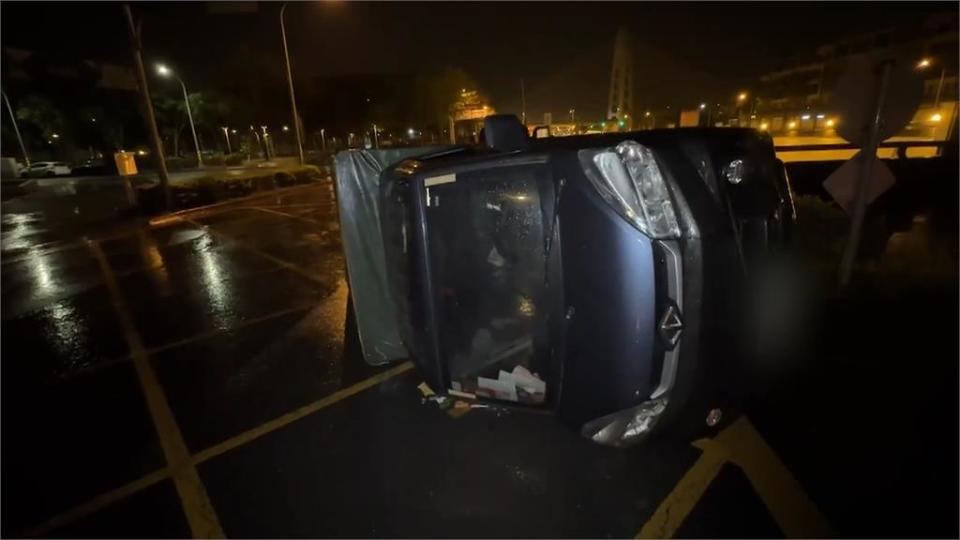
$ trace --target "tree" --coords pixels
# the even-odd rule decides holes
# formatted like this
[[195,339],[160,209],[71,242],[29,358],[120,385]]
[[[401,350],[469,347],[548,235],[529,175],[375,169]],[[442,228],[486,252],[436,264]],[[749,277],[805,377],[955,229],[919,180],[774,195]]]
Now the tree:
[[[172,141],[173,155],[180,155],[180,139],[186,131],[190,141],[189,147],[193,146],[192,136],[189,132],[189,122],[182,94],[175,96],[163,94],[154,97],[153,102],[159,128],[163,139]],[[188,96],[192,118],[199,137],[205,129],[216,137],[221,126],[225,125],[231,108],[229,98],[218,96],[212,92],[191,92]]]
[[30,95],[25,97],[17,104],[15,112],[17,118],[20,123],[24,138],[32,140],[35,145],[43,145],[48,141],[64,136],[66,132],[66,123],[63,113],[49,99],[36,95]]
[[418,84],[419,88],[417,93],[418,99],[415,106],[427,125],[434,125],[438,132],[442,132],[448,122],[448,118],[461,96],[462,90],[477,91],[478,87],[474,80],[463,70],[458,68],[446,68],[439,72],[428,75],[419,79]]

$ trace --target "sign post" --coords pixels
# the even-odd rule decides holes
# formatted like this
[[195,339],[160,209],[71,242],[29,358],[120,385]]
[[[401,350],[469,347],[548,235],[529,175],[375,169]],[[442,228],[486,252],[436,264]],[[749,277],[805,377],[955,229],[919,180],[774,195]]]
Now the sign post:
[[852,268],[858,251],[863,222],[866,210],[866,197],[874,163],[877,161],[876,152],[880,142],[882,118],[887,91],[889,84],[892,62],[888,61],[882,64],[879,86],[877,91],[876,106],[866,143],[858,156],[861,161],[859,178],[857,180],[850,232],[840,265],[840,287],[847,287],[852,274]]
[[892,174],[877,157],[877,148],[882,141],[896,134],[906,126],[919,106],[923,94],[922,82],[915,72],[913,60],[900,57],[864,55],[850,58],[844,72],[838,80],[831,102],[843,118],[836,132],[846,140],[861,147],[861,151],[849,162],[830,175],[822,185],[850,215],[851,227],[839,267],[839,283],[842,288],[849,284],[857,254],[868,204],[895,184]]

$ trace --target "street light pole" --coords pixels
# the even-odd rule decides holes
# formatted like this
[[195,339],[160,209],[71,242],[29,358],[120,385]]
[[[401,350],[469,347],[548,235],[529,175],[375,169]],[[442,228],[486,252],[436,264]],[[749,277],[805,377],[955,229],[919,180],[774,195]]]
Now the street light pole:
[[178,81],[181,86],[188,118],[190,125],[193,138],[195,145],[195,149],[198,163],[198,167],[203,167],[201,151],[191,111],[187,89],[182,79],[165,65],[160,64],[156,68],[158,74],[163,77],[172,76]]
[[181,85],[185,103],[186,110],[191,129],[192,134],[195,145],[195,149],[199,168],[203,166],[201,150],[199,144],[197,135],[193,119],[187,91],[184,83],[179,76],[174,75],[177,80]]
[[223,126],[222,129],[224,133],[225,138],[227,147],[227,153],[230,154],[232,153],[231,145],[230,144],[229,131],[227,126]]
[[946,67],[944,65],[941,69],[939,80],[936,92],[934,104],[934,109],[938,111],[940,102],[943,85],[944,84],[945,72]]
[[284,3],[280,11],[280,22],[283,46],[286,65],[287,80],[291,104],[294,128],[297,146],[299,160],[301,165],[305,164],[303,149],[302,147],[300,122],[296,104],[294,88],[292,80],[292,75],[285,29],[284,15],[287,4]]
[[11,119],[14,130],[27,168],[30,166],[30,160],[20,133],[16,119],[8,98],[5,92],[0,91]]

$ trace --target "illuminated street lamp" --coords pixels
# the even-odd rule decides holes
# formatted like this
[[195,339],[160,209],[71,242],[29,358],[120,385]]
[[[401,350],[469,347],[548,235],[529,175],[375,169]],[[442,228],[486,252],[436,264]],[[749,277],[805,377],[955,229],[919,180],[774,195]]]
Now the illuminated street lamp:
[[158,75],[165,77],[173,77],[180,83],[182,90],[187,114],[191,129],[192,134],[194,141],[198,167],[202,167],[203,166],[201,153],[190,106],[187,90],[184,83],[181,78],[174,73],[166,66],[162,64],[158,64],[156,68]]
[[289,131],[289,127],[285,125],[283,126],[282,127],[282,131],[287,132]]
[[748,95],[746,92],[741,92],[737,97],[738,104],[743,102],[747,99]]
[[706,104],[704,103],[700,103],[699,105],[699,109],[701,110],[705,110],[706,108]]
[[918,61],[917,68],[922,69],[929,67],[931,64],[931,60],[928,58],[923,58],[919,62]]

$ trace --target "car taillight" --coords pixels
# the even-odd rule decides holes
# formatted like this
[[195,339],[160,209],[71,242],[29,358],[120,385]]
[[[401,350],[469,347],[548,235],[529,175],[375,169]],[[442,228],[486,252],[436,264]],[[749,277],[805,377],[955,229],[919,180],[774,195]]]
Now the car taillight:
[[675,215],[669,189],[658,165],[652,150],[634,141],[620,142],[615,148],[581,150],[578,155],[587,177],[605,200],[621,215],[641,232],[653,239],[680,238],[679,225]]

